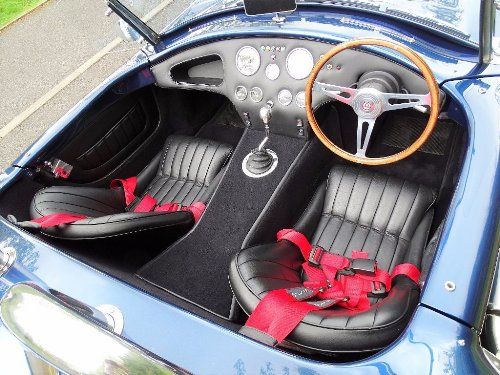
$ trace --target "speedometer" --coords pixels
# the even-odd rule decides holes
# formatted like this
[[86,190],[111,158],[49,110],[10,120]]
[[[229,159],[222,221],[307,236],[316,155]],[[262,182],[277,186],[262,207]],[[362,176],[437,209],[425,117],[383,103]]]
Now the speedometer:
[[260,55],[257,49],[253,47],[249,46],[245,46],[240,48],[236,56],[236,65],[239,72],[246,76],[250,76],[254,74],[258,71],[261,62]]
[[291,51],[287,57],[286,62],[286,66],[287,70],[291,77],[297,80],[301,80],[307,77],[310,73],[314,65],[314,60],[312,55],[307,49],[303,48],[296,48]]

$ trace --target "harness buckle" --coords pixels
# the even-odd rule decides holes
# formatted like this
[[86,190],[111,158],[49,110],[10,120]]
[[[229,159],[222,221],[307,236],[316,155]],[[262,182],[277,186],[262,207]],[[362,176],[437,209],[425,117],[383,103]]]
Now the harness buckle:
[[336,274],[337,278],[340,276],[354,276],[356,271],[349,266],[348,266],[342,269],[338,269]]
[[320,266],[321,258],[322,258],[325,251],[322,247],[318,246],[312,246],[309,254],[308,263],[312,265],[313,266],[318,267]]
[[352,259],[350,263],[350,268],[354,273],[367,276],[375,276],[377,268],[377,264],[375,260],[370,259],[366,259],[356,258],[357,259]]
[[[372,282],[373,288],[372,286],[372,291],[368,294],[373,297],[378,297],[383,296],[387,294],[387,292],[386,288],[384,284],[380,282]],[[378,283],[378,287],[377,289],[377,285]]]

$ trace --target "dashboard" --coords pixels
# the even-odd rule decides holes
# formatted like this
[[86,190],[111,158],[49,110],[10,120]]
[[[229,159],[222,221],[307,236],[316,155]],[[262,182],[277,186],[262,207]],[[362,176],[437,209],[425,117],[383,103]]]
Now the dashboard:
[[[276,38],[252,38],[223,40],[189,49],[153,66],[152,71],[160,87],[212,91],[226,96],[233,104],[247,126],[254,128],[263,128],[263,124],[258,115],[260,109],[270,100],[273,104],[273,115],[270,126],[272,132],[297,137],[307,137],[309,133],[305,108],[305,86],[310,73],[315,63],[332,48],[331,44],[307,40]],[[385,71],[397,76],[406,92],[421,94],[428,92],[426,84],[422,77],[411,70],[390,60],[365,51],[355,50],[347,50],[336,56],[324,66],[317,79],[319,81],[344,86],[351,86],[356,84],[362,74],[372,71]],[[313,106],[316,108],[333,100],[325,95],[315,92],[313,96]]]

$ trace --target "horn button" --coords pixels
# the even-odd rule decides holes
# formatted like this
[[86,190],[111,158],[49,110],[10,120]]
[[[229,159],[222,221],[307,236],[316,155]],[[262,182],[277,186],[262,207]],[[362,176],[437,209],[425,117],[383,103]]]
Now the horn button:
[[375,119],[383,112],[382,97],[381,93],[377,90],[370,88],[362,89],[358,91],[351,104],[355,112],[360,118],[369,119]]

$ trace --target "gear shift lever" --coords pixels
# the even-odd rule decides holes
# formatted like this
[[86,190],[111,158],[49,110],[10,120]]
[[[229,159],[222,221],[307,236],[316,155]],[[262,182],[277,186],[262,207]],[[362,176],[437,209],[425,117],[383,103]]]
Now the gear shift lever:
[[270,132],[270,126],[269,128],[270,121],[272,117],[272,111],[273,103],[272,101],[268,101],[266,105],[260,109],[259,115],[265,126],[265,136],[264,140],[260,143],[258,147],[258,151],[264,151],[264,146],[266,145],[269,140]]
[[265,106],[260,109],[259,115],[265,127],[265,137],[256,149],[255,149],[243,160],[243,169],[246,174],[253,177],[262,177],[272,172],[272,170],[276,167],[277,161],[277,155],[272,151],[264,147],[269,142],[270,134],[270,121],[272,117],[272,111],[273,103],[272,101],[268,101]]

